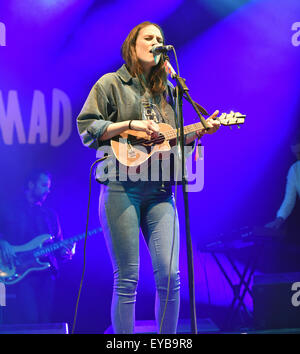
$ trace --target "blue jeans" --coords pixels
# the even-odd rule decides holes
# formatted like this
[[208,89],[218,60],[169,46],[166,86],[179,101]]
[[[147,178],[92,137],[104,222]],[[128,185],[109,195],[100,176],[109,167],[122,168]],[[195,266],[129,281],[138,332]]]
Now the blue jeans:
[[[156,287],[155,313],[158,332],[171,334],[176,332],[179,312],[180,296],[179,257],[179,231],[177,214],[174,204],[171,186],[165,186],[160,182],[128,182],[110,182],[106,185],[101,186],[99,206],[99,214],[114,272],[114,285],[111,311],[112,325],[115,333],[134,333],[136,291],[139,273],[139,230],[141,229],[150,253],[151,257]],[[168,302],[165,310],[168,289],[169,289]],[[170,269],[171,253],[172,255],[172,264]]]

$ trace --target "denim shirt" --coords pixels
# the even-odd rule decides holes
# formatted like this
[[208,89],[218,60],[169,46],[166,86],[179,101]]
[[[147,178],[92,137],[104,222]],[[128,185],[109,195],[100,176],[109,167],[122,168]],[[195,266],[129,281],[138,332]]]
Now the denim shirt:
[[[141,100],[145,95],[144,89],[140,83],[138,78],[132,77],[124,64],[117,72],[105,74],[96,83],[91,90],[77,119],[77,128],[84,145],[88,147],[97,149],[101,145],[110,143],[108,142],[101,142],[99,139],[111,123],[132,120],[142,120],[141,104]],[[167,104],[165,108],[167,121],[165,122],[175,128],[175,102],[172,95],[174,88],[168,80],[166,98]]]
[[[77,128],[83,144],[87,147],[97,149],[97,158],[102,157],[105,153],[109,155],[114,155],[109,152],[110,144],[109,140],[101,141],[100,138],[110,124],[117,122],[133,120],[143,120],[142,104],[143,100],[149,99],[145,91],[138,78],[132,76],[128,71],[125,64],[120,69],[115,72],[106,74],[100,78],[92,88],[77,118]],[[176,104],[173,95],[174,87],[168,80],[167,85],[167,89],[164,95],[167,103],[164,108],[164,113],[161,117],[160,122],[168,123],[172,128],[176,128]],[[107,178],[111,178],[111,175],[118,175],[119,171],[111,170],[111,167],[117,161],[108,161],[97,166],[96,179],[103,184]],[[154,103],[160,108],[160,101]],[[110,170],[109,176],[106,174],[108,167]]]

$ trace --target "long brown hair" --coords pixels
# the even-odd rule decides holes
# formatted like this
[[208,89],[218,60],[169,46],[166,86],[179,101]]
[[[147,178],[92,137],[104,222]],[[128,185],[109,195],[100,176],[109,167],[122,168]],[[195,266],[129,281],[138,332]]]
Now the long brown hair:
[[[137,57],[135,48],[136,46],[136,41],[140,30],[147,26],[152,25],[156,26],[160,30],[164,44],[165,39],[164,34],[160,26],[156,24],[149,21],[144,22],[139,24],[132,29],[123,43],[121,50],[123,58],[131,75],[140,79],[143,72],[142,67]],[[164,60],[162,55],[158,64],[153,67],[150,72],[149,79],[149,89],[153,96],[160,95],[165,91],[167,82],[167,75],[164,66]],[[144,81],[140,80],[142,84],[142,86]]]

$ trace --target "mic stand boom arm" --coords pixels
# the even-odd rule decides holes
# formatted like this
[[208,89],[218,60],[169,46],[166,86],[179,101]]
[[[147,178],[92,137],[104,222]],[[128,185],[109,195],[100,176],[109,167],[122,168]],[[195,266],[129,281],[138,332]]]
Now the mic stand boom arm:
[[208,112],[201,106],[192,99],[189,93],[189,90],[187,86],[186,87],[185,79],[175,74],[175,76],[173,73],[172,77],[176,82],[179,89],[179,90],[181,97],[185,98],[188,102],[190,102],[197,114],[205,130],[209,129],[206,124],[205,120],[202,116],[201,113],[208,116]]

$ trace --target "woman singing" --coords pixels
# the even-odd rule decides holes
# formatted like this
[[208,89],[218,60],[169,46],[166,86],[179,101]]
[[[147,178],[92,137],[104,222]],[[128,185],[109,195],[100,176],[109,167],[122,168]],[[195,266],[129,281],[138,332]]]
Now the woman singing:
[[[173,199],[171,182],[163,180],[155,181],[132,181],[129,177],[127,181],[116,178],[108,178],[101,186],[99,209],[100,220],[113,267],[114,281],[111,313],[112,325],[115,333],[134,333],[136,291],[139,277],[139,234],[140,228],[148,247],[151,257],[156,287],[156,295],[155,314],[159,333],[176,333],[180,301],[179,255],[179,232],[177,215]],[[150,50],[154,45],[164,44],[164,36],[161,28],[156,24],[149,22],[143,22],[132,29],[122,45],[122,55],[125,63],[118,71],[102,76],[93,87],[77,119],[78,131],[85,146],[97,149],[102,146],[109,145],[111,139],[128,130],[144,132],[153,139],[159,135],[159,123],[167,123],[175,129],[175,104],[173,94],[174,88],[167,79],[163,55],[153,55]],[[219,128],[219,122],[214,120],[218,112],[217,110],[207,121],[210,135]],[[199,136],[204,135],[202,131],[187,137],[185,143],[190,144]]]

